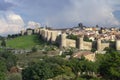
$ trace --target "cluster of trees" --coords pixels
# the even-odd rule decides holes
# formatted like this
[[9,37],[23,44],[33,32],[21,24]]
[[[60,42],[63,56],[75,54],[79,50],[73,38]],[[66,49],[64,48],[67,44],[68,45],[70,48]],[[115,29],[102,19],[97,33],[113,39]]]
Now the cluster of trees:
[[55,57],[51,58],[45,57],[47,58],[42,59],[38,62],[33,62],[29,64],[29,67],[28,67],[22,71],[23,80],[46,80],[57,76],[62,74],[66,72],[65,69],[65,61],[61,58]]
[[[94,64],[96,64],[97,63],[86,60],[82,55],[81,59],[76,59],[74,58],[69,60],[68,65],[72,70],[72,72],[76,75],[75,80],[81,78],[89,80],[90,79],[94,78],[95,74],[96,73],[97,73],[98,66]],[[82,76],[87,76],[85,78]],[[93,67],[94,65],[94,69]]]
[[[95,62],[93,62],[86,60],[83,56],[81,59],[77,59],[73,58],[69,60],[64,60],[63,58],[59,57],[47,57],[40,60],[41,61],[31,63],[27,68],[23,70],[22,74],[23,78],[23,80],[45,80],[57,77],[60,75],[62,75],[62,77],[58,77],[62,80],[66,78],[63,76],[68,76],[68,80],[72,79],[76,79],[75,80],[79,78],[81,76],[86,75],[90,76],[94,76],[94,73],[98,72],[97,71],[97,66],[95,66]],[[87,79],[92,78],[94,77],[88,77],[90,78],[85,78]],[[94,65],[94,69],[93,67]]]
[[1,44],[2,47],[6,47],[6,43],[5,39],[2,39]]
[[115,50],[110,48],[106,48],[106,54],[97,54],[96,61],[94,62],[89,61],[84,58],[83,55],[80,59],[72,58],[68,59],[70,60],[66,60],[61,57],[45,57],[41,59],[40,60],[40,61],[30,63],[28,67],[23,70],[22,74],[23,80],[44,80],[58,77],[58,76],[60,77],[55,80],[61,79],[62,80],[67,78],[63,76],[70,76],[66,79],[71,80],[69,79],[76,80],[119,80],[120,78],[120,53],[116,51]]
[[77,40],[77,35],[75,35],[71,34],[66,37],[69,39]]
[[93,41],[86,36],[84,36],[83,40],[88,42],[92,42]]
[[11,38],[15,38],[19,36],[21,36],[21,34],[11,34],[10,36],[10,33],[7,37],[8,39]]
[[77,48],[69,47],[70,48],[66,48],[65,51],[63,51],[61,56],[65,58],[67,55],[72,57],[73,53],[74,53],[79,50]]
[[[59,56],[53,57],[48,57],[46,56],[42,58],[38,61],[35,61],[28,64],[28,68],[27,66],[22,72],[22,79],[25,80],[44,80],[51,79],[55,78],[56,80],[61,79],[61,80],[66,79],[71,80],[69,79],[76,80],[119,80],[120,78],[120,54],[119,52],[114,50],[115,49],[107,48],[106,49],[106,54],[97,54],[96,61],[94,62],[89,61],[84,58],[83,55],[80,59],[72,58],[68,59],[70,60],[65,60],[65,59]],[[0,80],[6,80],[7,74],[13,66],[16,66],[17,59],[15,55],[11,53],[5,51],[1,51],[0,54]],[[19,75],[19,74],[15,76],[21,77]],[[13,76],[14,78],[14,75],[10,75]]]
[[[77,35],[75,35],[71,34],[66,37],[69,39],[77,40]],[[83,40],[88,42],[92,42],[92,40],[91,40],[86,36],[84,36]]]
[[11,53],[10,53],[6,51],[0,51],[0,80],[6,80],[7,76],[7,74],[13,66],[16,66],[17,58],[16,56]]
[[106,54],[98,57],[98,59],[99,57],[98,62],[100,62],[99,67],[99,72],[101,75],[103,77],[107,80],[120,80],[120,52],[116,51],[115,50],[115,49],[110,48],[106,48],[106,52],[107,50]]

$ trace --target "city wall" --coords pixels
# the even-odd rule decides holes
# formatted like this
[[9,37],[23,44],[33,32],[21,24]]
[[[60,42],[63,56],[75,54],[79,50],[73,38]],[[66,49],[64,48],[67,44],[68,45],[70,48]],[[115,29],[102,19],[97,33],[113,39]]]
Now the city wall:
[[76,40],[68,39],[66,39],[66,46],[69,47],[74,47],[75,49],[76,45]]
[[[41,35],[42,39],[46,41],[51,43],[55,43],[59,44],[60,47],[72,47],[77,48],[81,50],[92,50],[90,49],[95,48],[99,51],[103,51],[106,47],[111,47],[110,44],[111,43],[102,43],[100,39],[99,38],[96,42],[96,44],[92,43],[94,42],[89,42],[83,41],[83,37],[78,37],[78,39],[76,40],[68,39],[66,38],[67,34],[66,33],[62,33],[61,31],[54,30],[40,29],[39,30],[39,34]],[[120,40],[116,40],[116,43],[115,41],[114,45],[116,49],[116,50],[120,50]],[[96,47],[95,47],[92,45],[96,45]]]
[[110,44],[108,43],[101,43],[102,45],[101,46],[101,50],[103,50],[107,47],[110,47]]
[[83,43],[84,47],[83,45],[84,50],[91,50],[92,48],[92,42],[87,42],[83,41]]

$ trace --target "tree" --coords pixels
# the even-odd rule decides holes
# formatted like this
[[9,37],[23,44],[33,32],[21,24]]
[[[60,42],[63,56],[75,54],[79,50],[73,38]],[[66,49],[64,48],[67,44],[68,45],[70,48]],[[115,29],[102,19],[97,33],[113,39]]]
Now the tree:
[[65,73],[66,68],[67,69],[69,69],[64,66],[65,64],[65,60],[64,60],[59,57],[47,57],[43,58],[41,61],[37,62],[33,63],[35,64],[29,65],[29,67],[25,68],[22,72],[23,80],[45,80],[55,77],[64,73]]
[[68,35],[67,38],[75,40],[77,40],[77,36],[72,34],[70,35]]
[[46,57],[45,56],[44,61],[48,63],[57,64],[61,66],[66,64],[68,62],[60,57],[54,56],[56,57]]
[[22,71],[23,80],[45,80],[50,78],[53,77],[53,73],[49,66],[50,65],[44,62],[45,61],[40,61],[40,62],[35,64],[28,67]]
[[[107,53],[104,55],[105,59],[106,60],[103,60],[100,66],[99,71],[102,76],[106,79],[113,80],[119,80],[120,78],[120,56],[119,52],[112,50],[108,49]],[[109,53],[110,52],[112,53]]]
[[1,46],[6,47],[6,43],[5,39],[2,39]]
[[5,61],[7,69],[10,70],[11,67],[16,66],[17,61],[17,57],[13,54],[6,51],[2,51],[4,52],[0,52],[0,55]]
[[11,38],[11,35],[9,33],[7,37],[10,38]]
[[81,60],[74,58],[73,58],[69,61],[68,61],[67,65],[71,68],[73,72],[76,76],[76,78],[79,77],[79,73],[82,73],[82,69],[83,63],[79,61]]
[[91,51],[92,52],[94,53],[96,50],[95,48],[92,48]]
[[22,80],[22,75],[19,73],[13,73],[8,75],[8,80]]
[[[6,80],[6,78],[7,74],[11,67],[16,65],[16,60],[17,62],[16,56],[11,53],[9,53],[6,51],[0,51],[0,80]],[[15,79],[14,78],[14,80],[15,80]]]
[[0,58],[0,80],[6,80],[6,73],[7,71],[6,64],[3,58]]
[[37,48],[35,47],[33,47],[32,50],[32,52],[37,52]]
[[[86,76],[93,76],[94,74],[92,73],[96,73],[98,68],[95,64],[97,63],[86,60],[84,56],[82,56],[81,59],[74,59],[76,58],[71,59],[68,63],[68,66],[72,68],[70,69],[72,69],[74,74],[76,75],[76,79],[81,76],[85,75]],[[94,69],[93,67],[94,65]]]
[[88,42],[92,42],[93,41],[86,36],[84,36],[83,40]]

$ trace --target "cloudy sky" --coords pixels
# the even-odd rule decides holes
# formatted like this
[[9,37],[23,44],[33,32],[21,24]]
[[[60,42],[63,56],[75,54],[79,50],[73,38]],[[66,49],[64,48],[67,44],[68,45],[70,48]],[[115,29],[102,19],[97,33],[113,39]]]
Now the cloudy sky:
[[75,26],[80,22],[87,26],[93,26],[97,24],[101,26],[109,27],[112,26],[119,26],[120,24],[120,0],[0,0],[0,35],[5,35],[11,33],[16,33],[20,30],[25,28],[26,27],[32,27],[37,24],[40,25],[47,25],[51,27],[58,28],[70,27]]

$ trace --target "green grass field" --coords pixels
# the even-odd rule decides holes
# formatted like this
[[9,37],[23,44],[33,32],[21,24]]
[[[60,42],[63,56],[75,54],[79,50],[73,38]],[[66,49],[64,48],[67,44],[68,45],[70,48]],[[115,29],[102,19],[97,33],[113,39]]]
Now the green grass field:
[[26,36],[21,36],[13,39],[7,40],[6,44],[7,42],[7,47],[15,48],[22,49],[29,49],[37,45],[39,46],[40,45],[44,45],[44,43],[41,39],[40,40],[38,35],[37,35],[24,35]]

